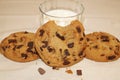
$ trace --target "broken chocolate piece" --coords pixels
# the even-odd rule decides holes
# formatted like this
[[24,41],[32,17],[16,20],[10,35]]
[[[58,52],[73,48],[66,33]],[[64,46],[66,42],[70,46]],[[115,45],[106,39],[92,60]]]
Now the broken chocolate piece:
[[77,26],[76,29],[79,34],[81,31],[81,30],[79,26]]
[[82,70],[76,70],[78,76],[81,76],[82,74]]
[[108,60],[112,60],[116,58],[116,56],[114,55],[109,56],[107,58]]
[[39,36],[43,36],[43,35],[45,31],[41,29],[39,32],[40,32]]
[[56,32],[56,35],[59,39],[64,40],[65,40],[64,36],[62,36]]
[[109,37],[107,36],[101,36],[101,40],[104,42],[109,42]]
[[70,54],[67,48],[66,50],[65,48],[64,52],[65,56],[69,56]]
[[17,40],[15,39],[10,39],[9,38],[8,43],[17,43]]
[[21,56],[23,59],[27,59],[28,55],[23,53],[22,52]]
[[70,48],[74,47],[74,43],[72,43],[74,42],[70,43],[66,46],[68,46],[68,48]]
[[45,74],[46,71],[42,68],[38,68],[38,72],[42,75]]

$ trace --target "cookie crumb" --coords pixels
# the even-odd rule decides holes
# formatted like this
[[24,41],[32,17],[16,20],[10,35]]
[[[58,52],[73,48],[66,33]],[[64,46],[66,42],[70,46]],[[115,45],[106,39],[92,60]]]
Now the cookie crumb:
[[82,74],[82,70],[76,70],[78,76],[81,76]]
[[42,75],[46,73],[46,71],[42,68],[38,68],[38,72]]
[[73,74],[72,70],[66,70],[65,72],[69,74]]

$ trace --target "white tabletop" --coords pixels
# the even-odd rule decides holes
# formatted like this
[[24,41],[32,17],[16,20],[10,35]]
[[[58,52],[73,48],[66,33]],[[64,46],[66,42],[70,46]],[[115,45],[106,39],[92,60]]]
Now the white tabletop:
[[[15,31],[31,29],[34,31],[39,27],[40,23],[39,24],[40,19],[39,14],[39,4],[44,0],[0,0],[0,41],[3,37],[3,35],[7,35],[6,32],[13,31]],[[118,38],[120,39],[120,0],[81,0],[85,8],[84,17],[84,25],[86,32],[87,33],[95,31],[103,31],[108,32],[114,35]],[[0,55],[0,80],[45,80],[81,80],[77,78],[74,78],[75,74],[75,73],[72,75],[65,74],[65,69],[63,69],[59,71],[54,71],[43,63],[41,64],[40,60],[36,61],[32,63],[24,64],[23,63],[21,68],[21,64],[6,60],[7,59]],[[73,71],[80,68],[83,70],[83,80],[120,80],[120,59],[114,62],[108,63],[97,63],[86,59],[82,61],[79,66],[77,65],[73,66]],[[45,69],[48,70],[47,75],[41,76],[37,71],[38,67],[43,67],[46,66]],[[65,75],[61,76],[62,79],[57,78],[60,74],[61,75],[63,74]],[[69,77],[74,76],[70,79],[67,79],[66,76]],[[12,68],[13,64],[17,65],[16,66]],[[56,76],[58,76],[57,77],[53,77]],[[10,68],[11,70],[8,69]],[[18,69],[20,70],[15,70]]]

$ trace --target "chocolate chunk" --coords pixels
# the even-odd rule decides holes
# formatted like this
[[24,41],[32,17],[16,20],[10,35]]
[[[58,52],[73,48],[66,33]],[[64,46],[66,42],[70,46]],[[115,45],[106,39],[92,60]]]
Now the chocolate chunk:
[[48,41],[43,41],[41,42],[45,44],[41,46],[43,47],[41,48],[46,48],[48,45]]
[[39,36],[43,36],[43,35],[45,31],[41,29],[39,32],[40,32]]
[[56,32],[56,35],[59,39],[64,40],[65,40],[64,36],[62,36]]
[[108,60],[112,60],[116,58],[116,56],[114,55],[109,56],[107,58]]
[[49,46],[47,48],[49,52],[56,51],[54,49]]
[[15,39],[10,39],[9,38],[8,43],[17,43],[17,40]]
[[68,48],[70,48],[74,47],[74,43],[72,43],[74,42],[70,43],[66,46],[68,46]]
[[80,38],[80,41],[83,41],[84,38],[82,38],[84,37]]
[[109,42],[109,37],[107,36],[101,36],[102,43],[103,42]]
[[28,45],[26,45],[30,48],[33,48],[33,43],[34,45],[33,41],[28,42]]
[[85,39],[88,41],[90,41],[90,39],[88,38]]
[[38,72],[42,75],[45,74],[46,71],[42,68],[38,68]]
[[23,33],[28,34],[28,32],[26,31]]
[[67,65],[71,63],[67,60],[64,60],[63,65]]
[[81,30],[79,26],[77,26],[76,29],[79,34],[81,31]]
[[28,48],[27,51],[28,52],[34,53],[32,50],[32,48]]
[[80,58],[83,54],[83,50],[79,52],[78,56],[80,56]]
[[47,64],[50,64],[50,61],[47,61]]
[[43,51],[42,47],[40,47],[40,50]]
[[62,49],[59,49],[60,53],[62,53]]
[[20,49],[23,45],[19,45],[15,47],[18,48],[16,49]]
[[27,59],[28,55],[23,53],[22,52],[21,56],[23,59]]
[[66,50],[65,48],[64,52],[65,56],[69,56],[70,54],[67,48]]
[[78,76],[81,76],[82,74],[82,70],[76,70]]

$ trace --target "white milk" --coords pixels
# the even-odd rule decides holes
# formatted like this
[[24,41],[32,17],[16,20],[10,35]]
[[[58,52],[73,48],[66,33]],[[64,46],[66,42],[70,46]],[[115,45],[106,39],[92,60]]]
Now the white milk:
[[57,10],[52,10],[45,13],[48,15],[43,15],[43,19],[44,17],[43,22],[45,23],[50,20],[54,20],[55,21],[57,25],[64,26],[70,24],[71,21],[77,19],[78,18],[77,13],[74,12],[69,10],[59,9],[55,9]]

